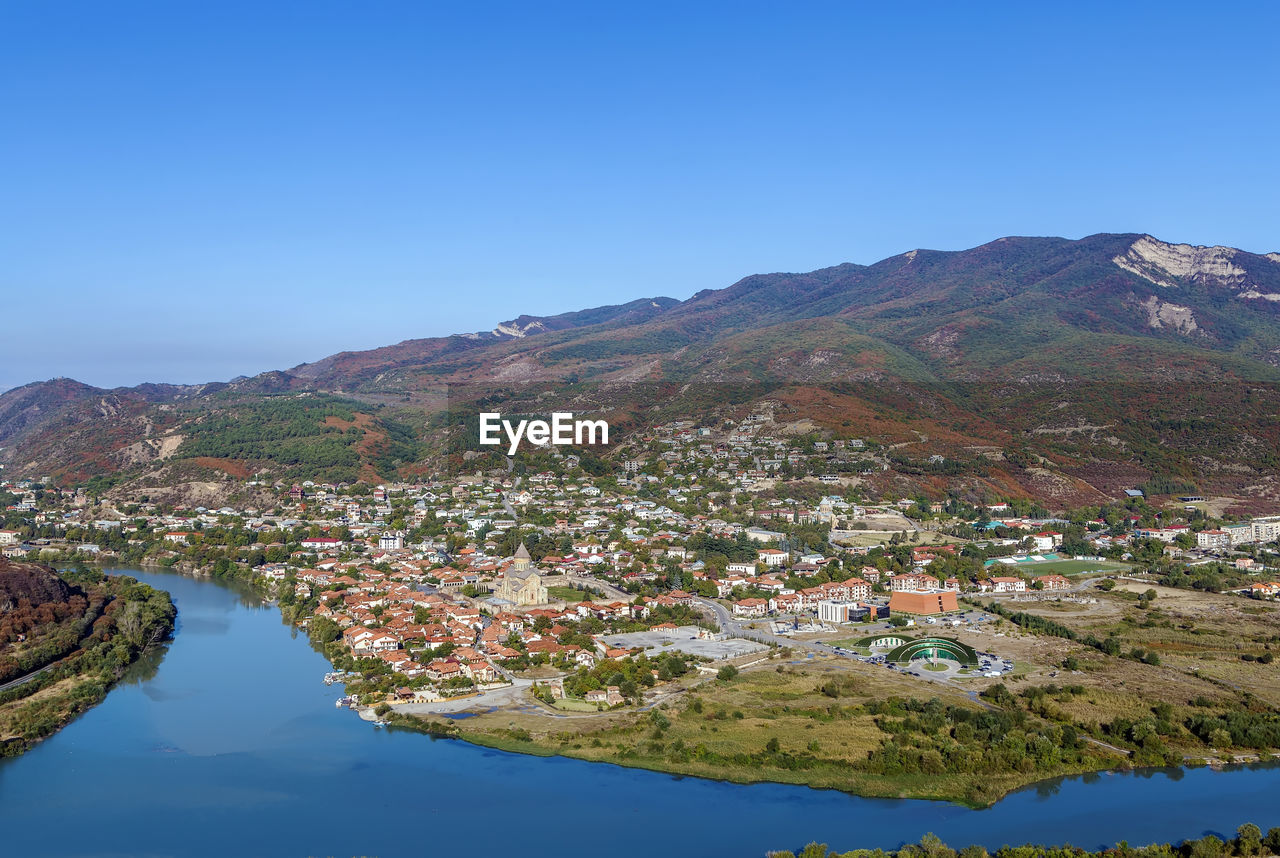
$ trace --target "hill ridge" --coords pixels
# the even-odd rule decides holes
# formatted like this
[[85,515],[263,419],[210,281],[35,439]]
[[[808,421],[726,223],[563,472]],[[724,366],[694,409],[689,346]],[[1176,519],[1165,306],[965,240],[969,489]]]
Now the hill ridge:
[[[1113,450],[1087,450],[1042,437],[1001,436],[1001,450],[1016,443],[1043,457],[1097,456],[1148,472],[1223,473],[1244,467],[1239,481],[1261,486],[1253,444],[1274,437],[1266,396],[1244,402],[1248,384],[1271,393],[1280,380],[1280,255],[1162,242],[1145,233],[1099,233],[1079,239],[1009,235],[963,251],[917,248],[865,265],[847,262],[807,272],[752,274],[720,289],[701,290],[685,300],[650,298],[550,316],[518,315],[485,332],[414,339],[374,349],[336,353],[320,360],[229,382],[203,385],[143,385],[106,391],[65,379],[33,384],[0,395],[0,455],[17,473],[49,472],[72,478],[160,473],[160,482],[194,477],[197,459],[229,472],[297,474],[297,461],[329,462],[341,472],[379,479],[419,470],[440,451],[438,414],[486,402],[514,409],[550,395],[582,409],[612,414],[632,427],[680,409],[698,419],[736,401],[736,388],[768,391],[822,390],[851,413],[873,400],[896,422],[927,419],[908,400],[931,397],[956,431],[966,422],[988,428],[958,433],[980,447],[994,415],[1038,432],[1037,409],[1065,391],[1080,399],[1078,417],[1087,425],[1101,425],[1118,400],[1143,397],[1143,387],[1162,386],[1171,423],[1213,419],[1205,403],[1184,403],[1184,391],[1201,386],[1227,398],[1214,406],[1239,417],[1241,437],[1225,442],[1202,436],[1189,445],[1147,444],[1134,430],[1121,433]],[[267,439],[285,423],[330,452],[318,457]],[[1027,414],[1011,416],[994,390],[1017,390]],[[1111,397],[1086,396],[1087,385],[1112,385]],[[208,438],[209,425],[223,426],[223,438]],[[1116,416],[1133,430],[1142,419]],[[267,441],[245,434],[254,425]],[[221,416],[201,423],[200,412]]]

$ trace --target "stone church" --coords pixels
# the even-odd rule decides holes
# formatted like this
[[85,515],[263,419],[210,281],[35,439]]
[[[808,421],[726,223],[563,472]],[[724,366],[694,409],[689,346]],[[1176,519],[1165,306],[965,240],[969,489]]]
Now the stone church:
[[526,546],[521,543],[511,560],[495,591],[497,597],[519,606],[546,604],[548,596],[547,588],[534,564]]

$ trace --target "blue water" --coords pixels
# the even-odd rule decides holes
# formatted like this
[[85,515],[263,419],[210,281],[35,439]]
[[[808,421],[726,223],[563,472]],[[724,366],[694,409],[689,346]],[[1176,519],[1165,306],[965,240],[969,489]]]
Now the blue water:
[[1280,767],[1106,774],[1048,782],[1012,795],[982,812],[936,802],[861,799],[836,792],[775,785],[742,786],[562,759],[513,755],[408,733],[378,730],[333,705],[341,689],[322,685],[327,662],[280,622],[277,610],[223,584],[150,571],[132,574],[172,593],[180,611],[176,640],[132,672],[105,701],[20,759],[0,761],[0,855],[395,856],[478,854],[533,856],[598,855],[645,858],[655,855],[747,858],[817,840],[841,849],[898,845],[932,831],[952,845],[1064,842],[1095,848],[1125,839],[1135,844],[1232,833],[1239,824],[1280,825],[1273,797],[1280,788]]

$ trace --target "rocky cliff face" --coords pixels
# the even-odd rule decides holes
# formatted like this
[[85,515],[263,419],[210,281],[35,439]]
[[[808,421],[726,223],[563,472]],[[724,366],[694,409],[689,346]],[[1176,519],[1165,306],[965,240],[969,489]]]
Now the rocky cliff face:
[[[1260,284],[1241,263],[1241,257],[1251,256],[1233,248],[1218,246],[1211,247],[1164,243],[1146,234],[1134,242],[1125,253],[1116,256],[1113,261],[1120,267],[1166,289],[1179,289],[1177,280],[1188,280],[1200,284],[1216,286],[1235,293],[1242,299],[1260,298],[1271,301],[1280,301],[1280,292],[1272,291],[1274,283]],[[1279,254],[1266,254],[1262,258],[1280,262]]]

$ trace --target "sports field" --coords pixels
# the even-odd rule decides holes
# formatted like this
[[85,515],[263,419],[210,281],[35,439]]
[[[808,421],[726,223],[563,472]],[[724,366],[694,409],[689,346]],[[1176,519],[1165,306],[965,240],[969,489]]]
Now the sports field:
[[1133,567],[1129,564],[1109,561],[1062,559],[1010,564],[997,563],[986,567],[985,571],[991,575],[1019,573],[1023,574],[1042,575],[1055,574],[1070,576],[1091,572],[1127,572]]

